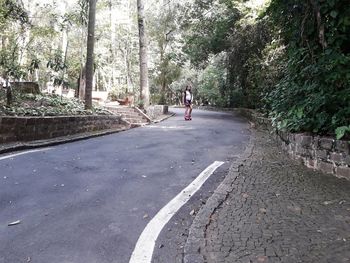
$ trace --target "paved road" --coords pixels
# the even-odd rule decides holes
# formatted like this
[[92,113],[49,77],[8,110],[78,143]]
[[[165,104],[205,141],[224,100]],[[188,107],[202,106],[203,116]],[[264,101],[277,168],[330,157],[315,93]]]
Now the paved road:
[[[211,185],[203,186],[206,192],[203,196],[208,197],[209,190],[222,181],[225,169],[229,168],[229,162],[242,151],[249,138],[248,124],[240,118],[226,113],[194,111],[192,122],[183,121],[182,110],[174,109],[176,116],[161,123],[120,133],[62,145],[36,152],[32,152],[7,159],[0,159],[0,263],[19,263],[24,262],[47,263],[83,263],[128,262],[139,235],[153,216],[196,177],[199,173],[216,160],[228,162],[209,181]],[[8,227],[8,223],[21,219],[21,224]]]

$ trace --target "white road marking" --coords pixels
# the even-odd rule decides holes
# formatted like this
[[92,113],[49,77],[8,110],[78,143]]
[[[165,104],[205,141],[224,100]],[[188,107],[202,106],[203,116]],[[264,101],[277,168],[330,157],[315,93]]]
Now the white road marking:
[[177,211],[199,190],[204,183],[212,174],[217,168],[221,166],[224,162],[215,161],[214,163],[209,166],[188,186],[183,190],[165,206],[157,213],[153,219],[149,222],[139,238],[130,259],[129,263],[151,263],[155,242],[159,234],[163,228]]
[[0,156],[0,161],[3,160],[11,158],[18,156],[27,154],[36,152],[40,152],[50,150],[53,148],[43,148],[45,149],[41,149],[31,150],[27,151],[14,154],[8,155],[1,157]]

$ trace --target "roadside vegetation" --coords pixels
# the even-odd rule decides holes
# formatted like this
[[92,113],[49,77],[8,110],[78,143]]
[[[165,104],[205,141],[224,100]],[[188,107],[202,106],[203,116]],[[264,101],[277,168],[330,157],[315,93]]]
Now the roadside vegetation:
[[14,93],[14,101],[12,105],[8,106],[6,104],[6,96],[4,96],[4,92],[0,93],[0,116],[58,116],[81,115],[111,115],[112,113],[105,109],[97,106],[93,106],[91,110],[86,110],[83,102],[75,98],[71,98],[69,99],[58,95],[50,94],[28,94]]
[[254,108],[268,115],[277,129],[295,132],[307,132],[332,135],[336,134],[339,139],[350,132],[350,9],[348,0],[333,0],[329,1],[307,0],[236,1],[225,0],[221,1],[196,1],[188,16],[185,50],[194,66],[203,71],[199,74],[200,84],[198,89],[199,97],[203,100],[222,107],[245,107]]

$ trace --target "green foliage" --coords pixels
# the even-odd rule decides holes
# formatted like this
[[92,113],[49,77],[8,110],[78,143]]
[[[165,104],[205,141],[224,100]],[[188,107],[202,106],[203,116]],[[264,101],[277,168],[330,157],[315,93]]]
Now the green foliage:
[[[293,131],[308,131],[321,134],[332,134],[337,133],[338,137],[342,137],[348,130],[343,128],[348,126],[350,122],[350,52],[348,44],[350,40],[350,13],[347,1],[325,1],[321,2],[315,1],[306,2],[302,1],[282,1],[274,0],[267,11],[273,23],[280,31],[284,41],[288,45],[286,59],[280,62],[286,64],[283,73],[283,77],[277,84],[275,89],[266,97],[274,123],[277,128]],[[321,20],[316,19],[319,13]]]
[[6,49],[1,49],[0,52],[0,61],[1,75],[6,79],[11,78],[15,79],[19,79],[26,76],[26,72],[25,72],[23,67],[19,64],[18,59],[18,47],[16,42],[17,40],[14,36],[10,36],[7,40],[8,40]]
[[[162,63],[160,63],[156,69],[156,72],[160,72],[153,79],[155,87],[152,87],[152,93],[159,93],[158,99],[156,100],[157,96],[154,97],[155,101],[154,102],[161,105],[167,104],[167,100],[171,97],[167,94],[169,90],[169,85],[180,77],[181,73],[181,69],[179,65],[175,63],[171,60],[171,56],[167,56],[167,57],[163,59]],[[162,90],[161,88],[160,93],[157,88],[159,86],[164,89]]]
[[216,1],[212,0],[208,1],[202,1],[196,0],[192,7],[188,12],[187,19],[183,24],[183,28],[188,30],[185,36],[185,42],[184,51],[189,57],[192,64],[196,67],[205,67],[211,54],[218,54],[226,50],[230,47],[229,37],[232,29],[240,18],[241,14],[237,8],[233,5],[231,1]]
[[171,102],[173,98],[172,91],[169,86],[181,76],[181,67],[183,64],[181,51],[179,47],[179,22],[182,18],[181,11],[182,13],[182,7],[178,4],[170,3],[157,11],[157,15],[153,15],[148,24],[149,26],[149,34],[152,39],[153,45],[150,45],[150,48],[156,55],[154,59],[155,66],[150,71],[150,75],[151,79],[150,84],[151,98],[151,102],[155,104],[159,104],[163,105]]
[[[243,7],[250,1],[209,1],[196,1],[192,11],[193,19],[189,20],[193,27],[187,35],[185,49],[194,65],[206,67],[201,76],[200,94],[219,102],[219,97],[228,106],[246,106],[259,109],[269,114],[277,128],[296,132],[303,131],[325,134],[337,134],[338,138],[349,134],[350,112],[350,10],[348,0],[329,1],[309,0],[271,0],[264,12],[256,19],[252,19],[251,9]],[[217,67],[207,62],[212,55],[218,57],[219,51],[224,51],[226,55],[226,66]],[[233,9],[239,10],[234,20],[226,11]],[[239,104],[233,99],[238,98]],[[218,86],[218,79],[222,80]]]
[[53,72],[52,79],[53,77],[53,82],[54,86],[67,85],[67,82],[65,78],[65,74],[64,74],[67,68],[67,64],[65,63],[63,55],[61,50],[56,50],[52,57],[48,60],[47,64],[47,68],[51,69]]
[[270,33],[268,29],[268,26],[265,20],[261,20],[253,23],[250,20],[242,19],[233,31],[232,35],[230,37],[230,41],[231,45],[228,51],[228,81],[227,85],[229,89],[233,90],[234,92],[242,95],[242,99],[239,104],[231,102],[229,106],[235,106],[233,107],[242,106],[252,108],[256,108],[261,106],[260,99],[262,91],[261,88],[261,82],[257,78],[259,73],[261,74],[257,67],[263,59],[263,52],[265,47],[270,40]]
[[[28,15],[20,1],[9,0],[5,0],[0,2],[0,24],[2,47],[0,51],[0,68],[2,77],[6,79],[11,78],[18,79],[26,76],[23,66],[18,62],[19,52],[18,42],[19,36],[13,33],[17,31],[21,32],[25,25],[29,25],[29,20]],[[18,23],[20,27],[19,29],[13,27],[12,23],[14,24]]]
[[201,103],[207,105],[220,106],[218,107],[226,106],[225,98],[221,92],[223,88],[225,81],[224,75],[222,73],[222,69],[219,65],[212,64],[207,67],[199,76],[198,91],[198,98]]
[[2,0],[0,3],[0,25],[4,23],[6,23],[6,21],[17,21],[21,24],[23,25],[29,23],[29,19],[28,14],[24,8],[23,9],[23,5],[20,1],[12,0]]
[[346,135],[344,134],[349,133],[350,135],[350,125],[348,126],[343,126],[339,127],[335,130],[336,136],[336,137],[339,141],[341,139]]
[[91,110],[85,110],[84,105],[82,102],[76,99],[70,99],[56,95],[48,95],[42,94],[38,95],[30,94],[15,94],[15,102],[10,107],[4,105],[4,93],[0,93],[0,115],[13,116],[54,116],[77,115],[89,115],[93,114],[98,115],[108,115],[112,113],[100,107],[95,107]]
[[[204,2],[200,1],[196,1],[188,23],[192,27],[187,34],[184,50],[189,57],[193,65],[200,68],[211,67],[210,63],[210,59],[213,55],[222,60],[222,65],[217,69],[221,72],[220,97],[217,93],[218,90],[214,84],[213,89],[218,101],[212,103],[228,107],[250,107],[254,108],[260,105],[260,92],[257,83],[253,81],[256,79],[254,70],[261,59],[264,46],[270,41],[270,36],[267,24],[265,20],[256,21],[246,14],[253,11],[244,7],[244,3],[240,3],[232,1],[217,1],[213,0]],[[209,85],[206,89],[210,89]]]
[[228,76],[226,66],[226,53],[222,53],[218,56],[216,56],[211,59],[209,65],[205,69],[201,71],[198,77],[198,90],[196,96],[200,104],[217,106],[220,107],[228,107],[235,106],[237,107],[246,106],[245,104],[244,95],[241,89],[234,89],[227,86],[227,80]]
[[128,86],[126,85],[121,85],[112,89],[108,92],[108,99],[111,101],[117,101],[117,99],[125,99],[126,97],[127,96],[132,94],[129,92],[128,91]]

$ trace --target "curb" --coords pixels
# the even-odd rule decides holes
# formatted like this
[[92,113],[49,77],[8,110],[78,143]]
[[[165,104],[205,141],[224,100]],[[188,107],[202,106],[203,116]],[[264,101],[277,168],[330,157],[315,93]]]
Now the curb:
[[237,160],[233,162],[225,179],[218,187],[213,194],[208,200],[205,205],[201,207],[194,220],[189,230],[189,235],[186,242],[184,249],[184,254],[183,263],[205,263],[206,261],[205,257],[201,252],[205,248],[206,240],[206,230],[211,220],[211,216],[218,208],[227,198],[229,194],[233,191],[233,185],[234,181],[238,178],[239,174],[239,167],[251,156],[255,143],[255,133],[253,130],[251,136],[246,148],[242,154]]
[[168,112],[171,114],[169,115],[157,120],[154,120],[153,123],[158,123],[168,119],[176,115],[176,113],[174,113]]
[[37,148],[49,146],[53,146],[66,143],[84,140],[101,136],[108,135],[128,130],[131,128],[127,127],[126,127],[124,128],[112,129],[106,130],[99,132],[95,132],[82,134],[78,134],[69,136],[64,136],[46,140],[42,140],[27,142],[19,142],[6,146],[0,146],[0,154],[17,151]]
[[[69,136],[64,136],[50,139],[46,140],[40,140],[28,142],[19,142],[11,144],[7,146],[0,146],[0,154],[23,150],[38,148],[42,147],[53,146],[66,143],[89,139],[101,136],[108,135],[128,130],[134,128],[129,126],[129,125],[124,128],[110,129],[98,132],[93,132],[81,134],[77,134]],[[174,116],[175,113],[170,114],[170,115],[153,122],[158,123],[167,119]]]

